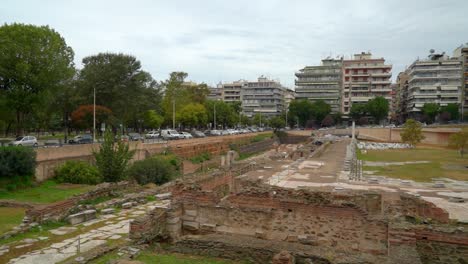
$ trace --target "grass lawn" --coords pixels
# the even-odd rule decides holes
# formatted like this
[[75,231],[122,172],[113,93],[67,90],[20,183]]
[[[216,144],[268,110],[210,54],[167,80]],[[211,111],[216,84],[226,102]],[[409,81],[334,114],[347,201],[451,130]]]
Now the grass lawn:
[[58,184],[52,180],[48,180],[38,186],[33,187],[14,191],[9,191],[0,189],[0,199],[8,199],[26,202],[43,203],[50,203],[59,201],[64,200],[76,194],[83,193],[93,188],[93,186],[87,185],[78,185]]
[[421,182],[429,182],[433,178],[443,177],[458,180],[463,180],[468,181],[468,169],[464,169],[463,166],[468,166],[468,157],[461,158],[456,150],[436,148],[419,147],[414,149],[377,150],[368,150],[365,155],[358,150],[358,158],[362,160],[369,161],[394,162],[415,161],[427,161],[430,163],[383,166],[366,166],[362,169],[376,171],[376,175],[382,175],[395,178],[415,180]]
[[0,234],[1,234],[7,231],[20,224],[25,214],[25,209],[23,208],[3,207],[0,207]]
[[242,262],[238,262],[230,260],[225,260],[214,258],[198,256],[194,256],[178,254],[158,254],[150,252],[145,251],[140,254],[136,259],[144,263],[151,264],[155,263],[162,264],[239,264]]
[[[166,253],[160,254],[151,252],[147,250],[142,252],[136,259],[141,262],[151,264],[155,263],[160,264],[239,264],[243,263],[230,260],[225,260],[214,258],[199,256],[193,256],[181,254],[172,254]],[[110,261],[120,259],[116,252],[112,252],[90,262],[92,264],[106,264]]]

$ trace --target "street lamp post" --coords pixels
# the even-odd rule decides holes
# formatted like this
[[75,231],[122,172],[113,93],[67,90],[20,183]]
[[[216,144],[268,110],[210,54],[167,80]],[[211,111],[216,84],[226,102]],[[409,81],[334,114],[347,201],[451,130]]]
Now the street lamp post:
[[217,101],[215,101],[214,104],[214,129],[216,129],[216,105]]
[[93,89],[93,142],[96,142],[96,90],[94,86]]
[[173,122],[171,123],[173,123],[172,127],[174,131],[175,129],[175,100],[173,97],[172,101],[173,105],[172,110],[172,116]]

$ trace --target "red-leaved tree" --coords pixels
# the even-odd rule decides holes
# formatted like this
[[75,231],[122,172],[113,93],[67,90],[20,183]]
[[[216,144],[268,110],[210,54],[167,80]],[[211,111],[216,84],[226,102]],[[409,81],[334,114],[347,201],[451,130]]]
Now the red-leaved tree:
[[[80,129],[91,129],[93,126],[93,105],[81,105],[74,111],[71,114],[72,123],[73,127]],[[101,123],[110,124],[112,120],[112,111],[108,108],[100,105],[96,105],[96,126],[99,127]]]

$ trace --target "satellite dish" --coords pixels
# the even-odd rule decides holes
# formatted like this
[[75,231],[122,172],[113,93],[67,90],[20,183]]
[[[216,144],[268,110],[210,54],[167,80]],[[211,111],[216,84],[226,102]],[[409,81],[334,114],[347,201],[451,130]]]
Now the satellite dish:
[[430,49],[429,53],[430,52],[432,54],[436,51],[434,49]]

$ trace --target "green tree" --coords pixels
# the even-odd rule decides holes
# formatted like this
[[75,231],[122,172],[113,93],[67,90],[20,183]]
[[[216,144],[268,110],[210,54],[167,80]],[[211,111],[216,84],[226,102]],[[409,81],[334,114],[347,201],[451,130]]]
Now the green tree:
[[422,134],[422,128],[421,124],[413,119],[407,119],[400,134],[402,141],[409,144],[414,147],[418,143],[422,141],[425,137]]
[[160,128],[164,120],[164,118],[155,111],[157,110],[149,110],[145,112],[144,117],[144,123],[146,127],[154,129],[159,128]]
[[153,79],[149,73],[142,70],[140,61],[130,55],[110,53],[99,53],[99,54],[87,57],[83,59],[84,68],[79,72],[77,84],[78,86],[82,104],[89,104],[93,102],[93,92],[96,91],[96,104],[104,106],[112,110],[117,121],[125,127],[130,126],[136,127],[146,111],[152,109],[160,110],[161,93],[159,85]]
[[197,103],[191,103],[186,105],[182,108],[178,114],[178,116],[177,120],[179,121],[185,126],[195,127],[204,126],[207,124],[208,118],[207,112],[205,106],[201,104]]
[[104,136],[104,142],[100,146],[99,151],[93,151],[93,155],[96,161],[96,165],[104,181],[109,182],[117,182],[123,180],[125,177],[128,164],[135,152],[134,150],[130,150],[128,143],[119,140],[115,142],[113,133],[106,129]]
[[22,134],[25,122],[35,110],[41,109],[50,102],[50,98],[53,98],[62,83],[73,76],[74,70],[73,58],[74,54],[72,48],[68,46],[63,38],[54,30],[46,26],[39,26],[20,24],[6,24],[0,27],[0,90],[2,95],[6,100],[6,104],[14,115],[16,124],[17,134]]
[[468,145],[468,131],[466,130],[464,130],[457,133],[453,134],[449,137],[449,145],[458,149],[462,159],[465,151],[465,149]]
[[312,116],[315,120],[317,124],[320,124],[325,117],[331,112],[331,106],[324,101],[322,100],[318,100],[311,104],[311,114]]
[[278,129],[284,128],[286,125],[285,119],[280,116],[278,116],[271,118],[269,121],[270,126],[275,129],[275,132]]
[[440,110],[440,108],[438,104],[434,103],[425,103],[422,108],[421,110],[424,115],[427,116],[429,123],[433,123],[435,119]]
[[349,114],[352,119],[352,120],[357,121],[361,118],[366,116],[368,111],[367,108],[367,104],[355,103],[351,106],[350,112]]
[[381,96],[378,96],[368,101],[366,107],[368,112],[374,119],[375,123],[379,124],[381,120],[387,117],[388,116],[389,108],[389,104],[388,100]]
[[298,120],[300,126],[305,127],[305,126],[307,122],[311,117],[312,113],[312,104],[309,100],[305,99],[300,99],[302,100],[294,100],[290,103],[289,108],[288,115],[288,119],[291,124],[295,124],[296,120]]
[[225,127],[228,126],[233,126],[236,124],[237,118],[238,120],[237,115],[234,111],[233,107],[229,104],[222,101],[212,100],[207,100],[205,103],[205,107],[207,112],[208,120],[208,122],[213,123],[214,121],[214,117],[215,107],[216,109],[216,122],[217,126],[221,125]]
[[458,104],[451,103],[446,106],[441,107],[440,110],[441,113],[446,112],[450,114],[450,120],[457,120],[459,117],[459,108]]

